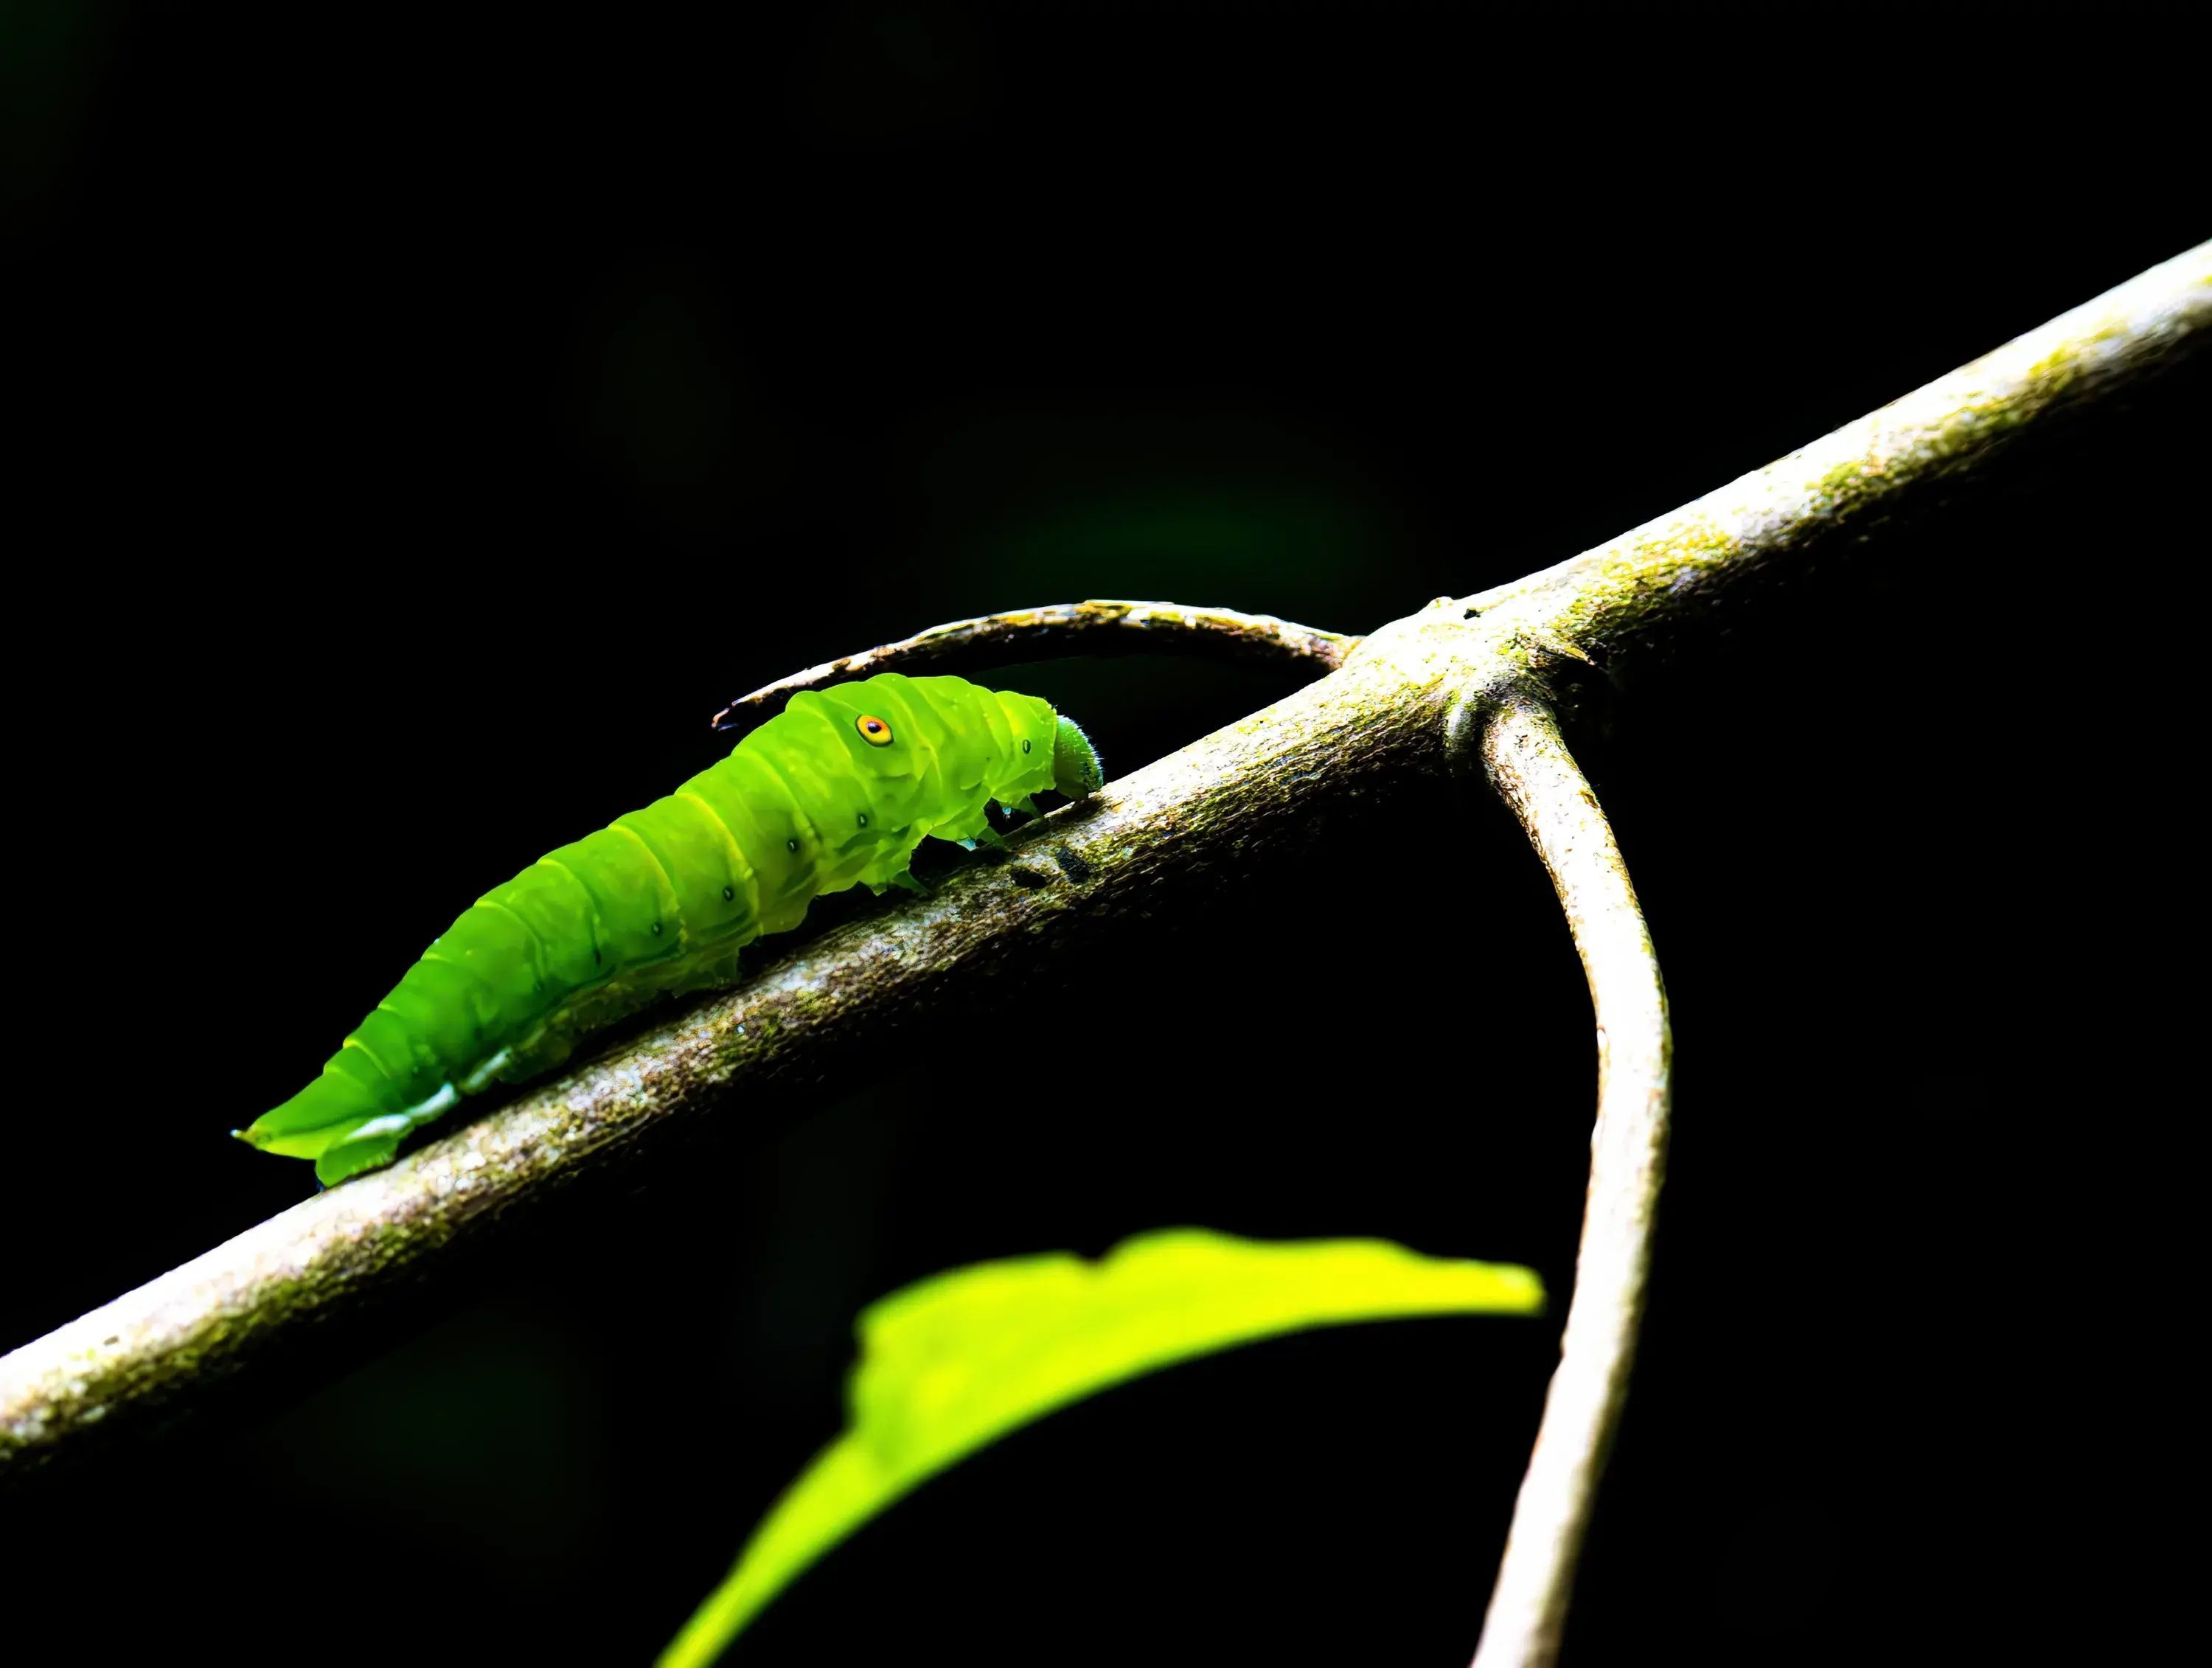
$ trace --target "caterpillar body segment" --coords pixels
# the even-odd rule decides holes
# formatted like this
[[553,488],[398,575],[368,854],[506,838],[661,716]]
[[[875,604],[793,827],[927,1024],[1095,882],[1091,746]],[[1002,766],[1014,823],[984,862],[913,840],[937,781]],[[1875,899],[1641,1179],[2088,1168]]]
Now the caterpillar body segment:
[[562,1063],[590,1034],[665,995],[734,983],[742,946],[799,924],[813,897],[855,886],[912,886],[911,855],[926,837],[963,842],[990,837],[989,804],[1021,805],[1048,787],[1079,797],[1101,785],[1097,758],[1079,729],[1040,698],[981,688],[957,678],[885,674],[794,695],[783,711],[744,737],[730,754],[664,797],[554,851],[477,900],[428,949],[304,1089],[238,1133],[263,1150],[313,1160],[325,1184],[388,1162],[409,1134],[493,1086],[522,1082]]

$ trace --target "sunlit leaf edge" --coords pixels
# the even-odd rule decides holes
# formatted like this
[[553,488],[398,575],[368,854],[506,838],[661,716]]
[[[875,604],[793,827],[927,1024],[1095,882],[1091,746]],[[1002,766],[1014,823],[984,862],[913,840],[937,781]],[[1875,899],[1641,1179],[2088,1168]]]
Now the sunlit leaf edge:
[[848,1380],[848,1426],[773,1504],[719,1587],[704,1601],[660,1657],[659,1668],[702,1668],[715,1659],[775,1596],[827,1551],[922,1482],[1010,1432],[1082,1398],[1174,1363],[1268,1337],[1326,1325],[1425,1315],[1541,1312],[1541,1280],[1526,1267],[1427,1257],[1384,1239],[1258,1242],[1204,1229],[1175,1228],[1132,1236],[1094,1263],[1065,1252],[986,1262],[928,1277],[877,1301],[859,1319],[863,1357]]

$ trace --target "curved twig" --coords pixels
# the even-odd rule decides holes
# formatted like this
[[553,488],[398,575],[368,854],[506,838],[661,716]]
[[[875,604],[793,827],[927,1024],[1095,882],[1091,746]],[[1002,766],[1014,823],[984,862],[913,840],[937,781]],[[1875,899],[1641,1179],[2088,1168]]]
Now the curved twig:
[[1015,843],[1045,861],[974,868],[942,885],[932,898],[885,908],[798,949],[740,988],[704,1000],[617,1050],[431,1142],[394,1166],[308,1200],[155,1281],[0,1359],[0,1480],[204,1403],[216,1388],[318,1323],[338,1318],[633,1153],[668,1149],[672,1133],[708,1114],[757,1113],[764,1091],[857,1078],[881,1050],[853,1045],[904,1024],[928,1024],[950,989],[1030,977],[1060,946],[1088,934],[1133,930],[1171,896],[1199,894],[1258,847],[1291,840],[1315,812],[1402,770],[1433,769],[1445,713],[1470,689],[1502,701],[1558,659],[1667,628],[1748,573],[1799,566],[1808,553],[1930,502],[1946,479],[1995,455],[1992,441],[2137,383],[2212,337],[2212,244],[2163,264],[1946,378],[1610,545],[1477,598],[1437,603],[1372,634],[1331,675],[1048,818]]
[[963,673],[1016,661],[1071,652],[1096,653],[1170,652],[1304,665],[1319,673],[1334,670],[1360,639],[1262,615],[1162,602],[1097,600],[1003,612],[947,623],[914,636],[816,666],[741,696],[714,716],[714,728],[741,732],[771,716],[793,692],[884,672]]
[[1567,749],[1549,709],[1530,700],[1507,700],[1483,724],[1480,751],[1492,785],[1514,812],[1551,875],[1582,959],[1596,1014],[1600,1079],[1586,1212],[1559,1366],[1553,1379],[1474,1660],[1477,1668],[1547,1668],[1556,1659],[1596,1488],[1626,1399],[1642,1315],[1668,1134],[1672,1044],[1666,998],[1654,950],[1621,855],[1595,795]]

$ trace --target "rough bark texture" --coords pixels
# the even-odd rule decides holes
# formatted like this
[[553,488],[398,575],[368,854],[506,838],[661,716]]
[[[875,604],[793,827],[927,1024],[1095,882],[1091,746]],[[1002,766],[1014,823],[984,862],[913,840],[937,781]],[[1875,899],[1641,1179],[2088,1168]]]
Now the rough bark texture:
[[1047,819],[1005,862],[956,878],[929,899],[884,910],[807,946],[736,990],[707,1000],[603,1059],[450,1134],[391,1167],[313,1198],[0,1361],[0,1478],[14,1476],[191,1404],[311,1323],[335,1322],[403,1276],[418,1276],[502,1221],[709,1113],[738,1117],[756,1089],[830,1074],[856,1038],[928,1014],[955,977],[1011,976],[1082,935],[1127,929],[1179,889],[1206,883],[1256,844],[1285,839],[1328,801],[1407,769],[1437,769],[1446,721],[1538,685],[1554,665],[1674,623],[1723,586],[1918,505],[1930,484],[1985,461],[2002,439],[2129,383],[2203,341],[2212,314],[2212,245],[2181,256],[1911,396],[1599,550],[1462,603],[1443,599],[1365,639],[1330,677]]

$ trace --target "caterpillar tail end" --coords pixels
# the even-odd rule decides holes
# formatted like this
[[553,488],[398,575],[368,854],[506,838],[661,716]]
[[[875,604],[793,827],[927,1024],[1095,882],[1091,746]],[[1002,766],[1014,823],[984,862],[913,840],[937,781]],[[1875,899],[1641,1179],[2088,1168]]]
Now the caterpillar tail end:
[[1085,798],[1103,785],[1103,771],[1097,753],[1079,726],[1065,715],[1057,715],[1054,764],[1055,789],[1072,799]]
[[381,1109],[356,1081],[327,1071],[292,1098],[231,1135],[257,1149],[280,1156],[313,1160],[319,1180],[326,1185],[392,1162],[406,1135],[453,1105],[459,1097],[450,1084],[418,1106],[395,1112]]

